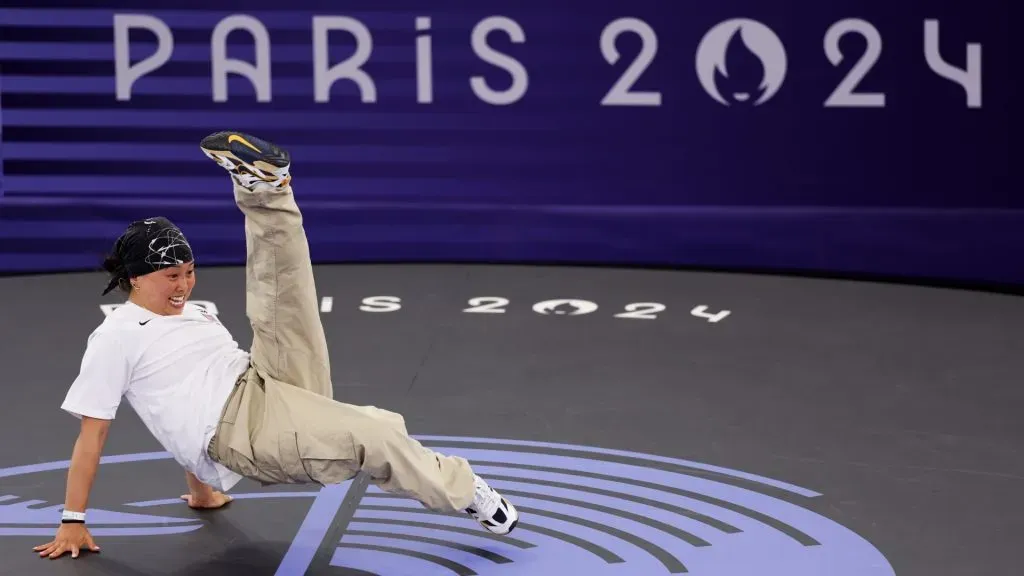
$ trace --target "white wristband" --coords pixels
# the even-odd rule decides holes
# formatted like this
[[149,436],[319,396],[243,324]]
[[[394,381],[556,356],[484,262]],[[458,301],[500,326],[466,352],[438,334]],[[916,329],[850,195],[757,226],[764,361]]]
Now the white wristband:
[[75,512],[64,510],[62,513],[62,522],[70,521],[71,522],[85,522],[86,514],[83,512]]

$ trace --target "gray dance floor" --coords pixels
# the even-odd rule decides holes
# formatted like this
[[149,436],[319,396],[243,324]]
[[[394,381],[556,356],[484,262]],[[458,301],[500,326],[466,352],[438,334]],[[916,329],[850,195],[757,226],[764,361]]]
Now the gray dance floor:
[[[54,561],[39,559],[31,548],[50,540],[56,528],[78,421],[58,409],[80,361],[86,337],[118,298],[99,296],[106,279],[91,273],[0,278],[0,439],[0,574],[151,575],[397,574],[518,575],[873,576],[1006,575],[1020,572],[1019,545],[1024,533],[1024,299],[1014,296],[922,287],[737,274],[549,267],[426,265],[318,266],[317,279],[338,401],[382,406],[405,414],[410,432],[437,450],[465,456],[521,509],[522,521],[510,538],[491,537],[466,516],[432,514],[414,502],[382,493],[359,478],[339,486],[260,486],[246,480],[232,491],[236,498],[225,510],[194,512],[178,498],[186,491],[183,472],[153,439],[125,402],[112,429],[90,502],[90,526],[103,552]],[[200,268],[194,299],[214,308],[243,345],[249,346],[242,268]]]

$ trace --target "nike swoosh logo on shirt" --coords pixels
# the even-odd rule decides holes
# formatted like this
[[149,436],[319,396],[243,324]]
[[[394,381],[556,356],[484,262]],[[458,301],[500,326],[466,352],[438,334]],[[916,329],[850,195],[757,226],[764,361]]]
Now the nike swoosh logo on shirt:
[[149,319],[145,321],[139,321],[139,325],[145,325],[153,319]]

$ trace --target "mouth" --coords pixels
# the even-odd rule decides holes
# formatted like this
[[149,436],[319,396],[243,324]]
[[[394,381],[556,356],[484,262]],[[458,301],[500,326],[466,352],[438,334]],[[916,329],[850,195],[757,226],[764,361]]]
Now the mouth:
[[178,309],[183,308],[185,301],[185,295],[176,296],[169,298],[169,303],[170,301],[171,306]]

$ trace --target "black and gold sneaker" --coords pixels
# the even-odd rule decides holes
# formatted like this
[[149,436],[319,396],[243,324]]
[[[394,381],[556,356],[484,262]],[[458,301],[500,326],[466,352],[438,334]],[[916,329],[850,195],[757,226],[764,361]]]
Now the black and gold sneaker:
[[290,182],[290,156],[287,151],[271,143],[245,133],[230,131],[222,131],[211,134],[203,139],[200,144],[201,149],[206,156],[212,159],[229,172],[234,181],[243,187],[252,190],[257,184],[266,183],[276,187],[286,187]]

